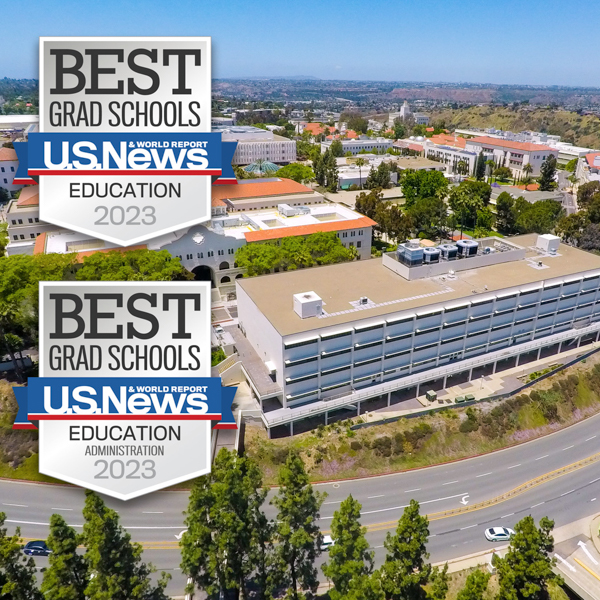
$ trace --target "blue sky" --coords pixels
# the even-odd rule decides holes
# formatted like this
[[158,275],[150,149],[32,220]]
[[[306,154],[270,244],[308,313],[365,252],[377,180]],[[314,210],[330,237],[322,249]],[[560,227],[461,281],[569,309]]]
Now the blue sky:
[[211,35],[213,40],[213,77],[277,76],[308,75],[328,79],[354,79],[576,85],[600,86],[600,56],[598,40],[600,29],[600,4],[589,0],[566,1],[562,0],[360,0],[308,0],[295,2],[288,0],[249,2],[230,0],[0,0],[4,15],[10,15],[10,23],[5,23],[0,56],[0,77],[37,77],[37,36],[88,35]]

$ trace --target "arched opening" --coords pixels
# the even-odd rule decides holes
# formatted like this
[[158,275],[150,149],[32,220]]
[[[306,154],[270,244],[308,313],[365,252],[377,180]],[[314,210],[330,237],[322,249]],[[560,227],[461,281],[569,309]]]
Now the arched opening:
[[220,283],[222,284],[226,283],[230,283],[231,281],[230,277],[229,276],[225,276],[221,278]]
[[219,268],[219,270],[226,270],[230,268],[229,264],[227,261],[223,261],[225,262],[220,263]]
[[243,274],[238,274],[237,276],[236,274],[236,279],[243,278]]
[[213,288],[215,287],[215,283],[212,269],[205,265],[201,265],[196,267],[191,271],[194,275],[194,280],[199,281],[211,281],[211,287]]

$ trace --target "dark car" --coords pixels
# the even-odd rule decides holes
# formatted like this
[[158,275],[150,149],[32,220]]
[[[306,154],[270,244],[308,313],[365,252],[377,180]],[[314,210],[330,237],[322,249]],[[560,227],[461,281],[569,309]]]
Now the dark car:
[[23,551],[26,555],[33,556],[49,556],[52,551],[48,547],[45,541],[41,540],[37,540],[28,542],[23,549]]

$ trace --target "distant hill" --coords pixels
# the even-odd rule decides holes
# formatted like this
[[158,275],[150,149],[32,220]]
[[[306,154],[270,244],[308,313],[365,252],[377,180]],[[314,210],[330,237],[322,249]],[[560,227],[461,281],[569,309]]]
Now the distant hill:
[[580,115],[576,112],[540,107],[533,107],[525,105],[517,108],[494,106],[476,106],[460,109],[438,109],[430,112],[432,122],[443,122],[450,129],[473,127],[482,128],[493,127],[499,129],[517,132],[525,130],[539,131],[554,135],[560,135],[563,141],[590,148],[600,148],[600,118],[593,115]]

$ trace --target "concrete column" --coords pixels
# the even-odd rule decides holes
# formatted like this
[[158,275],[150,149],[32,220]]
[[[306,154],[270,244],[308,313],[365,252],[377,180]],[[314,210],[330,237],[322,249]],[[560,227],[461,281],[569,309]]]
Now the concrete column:
[[499,361],[494,361],[493,365],[493,369],[492,374],[495,374],[496,372],[497,362]]
[[388,392],[387,405],[389,407],[391,403],[391,392]]
[[577,340],[577,348],[581,347],[580,346],[581,341],[582,337],[581,335]]
[[294,435],[293,430],[293,422],[291,422],[290,425],[290,436],[293,436]]
[[325,425],[328,425],[328,411],[326,411],[325,414]]
[[446,389],[447,381],[447,375],[445,375],[443,379],[443,389]]
[[517,354],[516,359],[515,367],[518,367],[519,365],[519,360],[521,355],[519,354]]
[[539,360],[541,355],[541,350],[542,348],[541,347],[538,349],[537,356],[536,360]]
[[361,403],[362,402],[358,401],[357,406],[357,415],[355,416],[359,416],[360,414],[360,407]]

